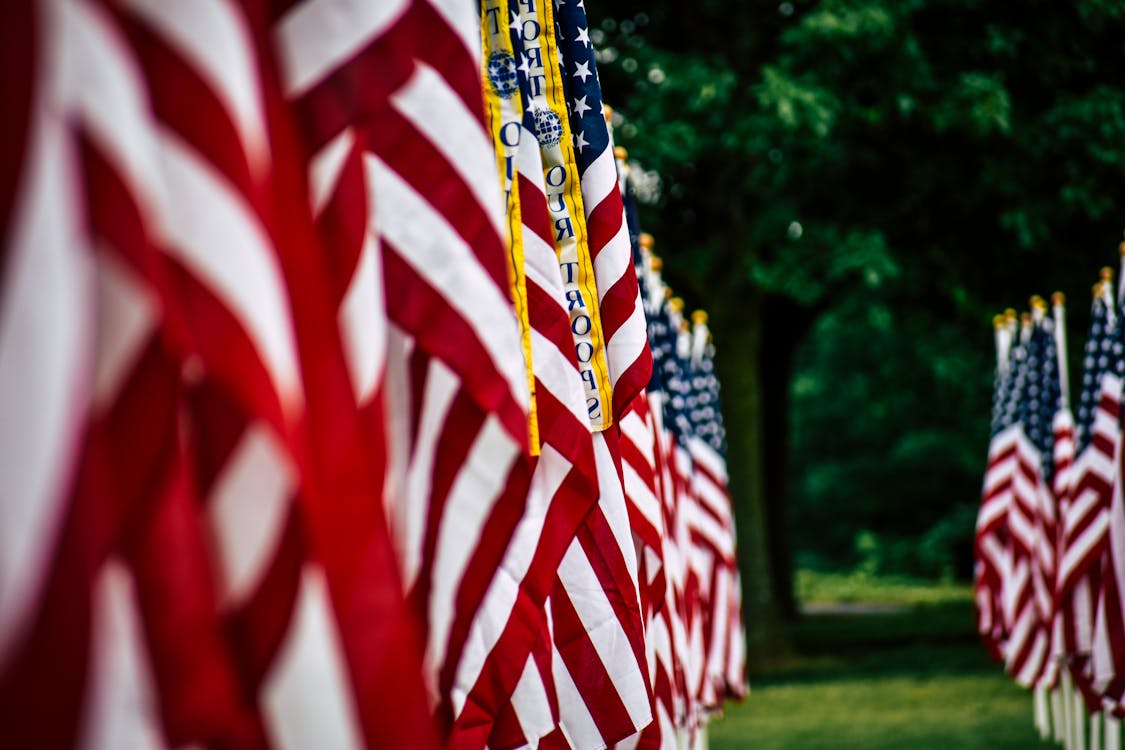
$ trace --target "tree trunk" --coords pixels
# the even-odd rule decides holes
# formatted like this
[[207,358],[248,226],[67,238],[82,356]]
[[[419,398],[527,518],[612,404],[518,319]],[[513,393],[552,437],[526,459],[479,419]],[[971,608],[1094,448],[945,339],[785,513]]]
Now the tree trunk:
[[728,424],[728,465],[731,494],[737,521],[740,567],[743,581],[744,611],[748,634],[748,653],[751,664],[759,664],[788,652],[788,645],[778,614],[771,573],[765,468],[764,385],[760,364],[763,340],[762,295],[757,289],[726,297],[739,302],[714,305],[712,323],[716,344],[716,366],[722,385],[723,410]]
[[762,384],[764,481],[766,524],[772,587],[778,616],[788,622],[797,618],[797,606],[793,581],[795,567],[791,507],[791,477],[790,390],[797,349],[818,313],[815,309],[797,305],[785,298],[768,297],[762,306],[762,342],[759,365]]

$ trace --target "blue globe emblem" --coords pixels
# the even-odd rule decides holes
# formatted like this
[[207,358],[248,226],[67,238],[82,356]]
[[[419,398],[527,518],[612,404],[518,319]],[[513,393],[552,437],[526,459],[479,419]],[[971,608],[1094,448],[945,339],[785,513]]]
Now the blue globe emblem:
[[487,72],[491,86],[498,96],[505,99],[509,98],[517,92],[518,88],[517,67],[514,59],[510,54],[501,51],[492,53],[488,59]]
[[542,146],[553,146],[559,143],[563,135],[562,125],[559,116],[550,109],[540,109],[533,113],[537,139]]

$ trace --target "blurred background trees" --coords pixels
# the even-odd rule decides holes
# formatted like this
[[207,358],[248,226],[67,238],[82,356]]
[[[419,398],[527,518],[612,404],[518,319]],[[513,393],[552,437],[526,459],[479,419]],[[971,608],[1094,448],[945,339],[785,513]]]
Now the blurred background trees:
[[986,448],[993,361],[990,315],[1008,306],[1024,307],[1029,293],[1068,292],[1073,382],[1080,378],[1079,354],[1088,321],[1088,290],[1102,264],[1116,265],[1125,190],[1125,6],[1111,1],[1004,3],[967,0],[824,0],[816,2],[601,0],[589,9],[606,99],[617,108],[616,137],[640,166],[660,177],[641,216],[667,261],[664,274],[688,303],[711,311],[729,431],[731,473],[742,551],[752,649],[777,648],[777,622],[795,614],[792,575],[796,566],[967,578],[971,572],[971,538]]

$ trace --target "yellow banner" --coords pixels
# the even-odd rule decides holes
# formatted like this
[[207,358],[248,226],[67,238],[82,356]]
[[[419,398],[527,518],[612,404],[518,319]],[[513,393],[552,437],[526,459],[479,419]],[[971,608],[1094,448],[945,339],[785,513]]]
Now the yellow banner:
[[531,399],[529,409],[529,436],[532,455],[539,455],[540,450],[530,326],[528,311],[521,213],[515,181],[515,161],[518,148],[523,110],[518,85],[518,72],[508,27],[497,20],[504,15],[505,0],[482,0],[482,8],[483,78],[487,120],[494,143],[501,183],[505,192],[507,241],[510,252],[510,270],[514,302],[518,319]]

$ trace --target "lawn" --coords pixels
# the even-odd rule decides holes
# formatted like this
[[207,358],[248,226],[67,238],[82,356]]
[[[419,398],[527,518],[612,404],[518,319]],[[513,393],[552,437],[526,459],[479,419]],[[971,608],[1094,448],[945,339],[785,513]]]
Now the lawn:
[[767,667],[751,665],[751,694],[743,704],[730,706],[726,716],[710,725],[711,750],[754,750],[863,748],[867,750],[930,749],[1044,750],[1054,746],[1040,741],[1032,726],[1031,695],[1015,686],[989,659],[973,633],[971,595],[965,586],[860,576],[801,573],[797,589],[811,612],[790,630],[796,655]]

